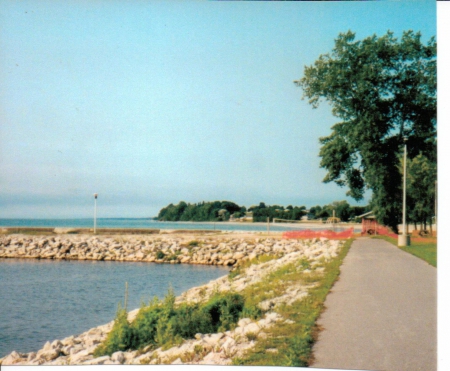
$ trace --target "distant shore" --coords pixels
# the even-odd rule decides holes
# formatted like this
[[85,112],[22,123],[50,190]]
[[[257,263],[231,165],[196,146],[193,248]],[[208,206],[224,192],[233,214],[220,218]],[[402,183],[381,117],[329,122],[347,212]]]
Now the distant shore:
[[[204,222],[184,221],[174,222],[154,221],[154,220],[143,223],[134,223],[137,221],[141,221],[146,219],[113,219],[117,221],[122,220],[126,222],[101,225],[100,220],[113,220],[105,218],[99,220],[97,227],[97,231],[103,230],[106,232],[127,234],[128,233],[160,233],[189,230],[222,231],[248,231],[261,232],[269,230],[272,232],[296,229],[341,229],[354,228],[357,232],[361,227],[361,223],[338,223],[333,225],[319,221],[305,221],[290,223],[244,222],[229,221],[213,222]],[[70,230],[68,233],[93,233],[93,223],[88,219],[44,219],[40,220],[36,219],[0,219],[0,233],[20,233],[21,231],[28,232],[32,230],[36,232],[52,232],[52,229],[60,230],[54,233],[64,233],[63,229]]]

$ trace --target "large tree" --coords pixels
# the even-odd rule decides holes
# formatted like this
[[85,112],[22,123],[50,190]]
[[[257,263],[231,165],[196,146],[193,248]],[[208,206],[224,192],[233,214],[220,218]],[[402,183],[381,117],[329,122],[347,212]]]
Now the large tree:
[[323,182],[333,182],[349,188],[347,194],[357,200],[361,200],[366,189],[372,189],[371,204],[378,220],[396,230],[401,218],[401,173],[398,169],[399,158],[406,140],[408,147],[408,158],[415,158],[419,153],[432,160],[436,158],[436,45],[434,37],[423,45],[420,33],[404,32],[400,41],[390,32],[381,37],[372,36],[357,42],[352,31],[338,35],[334,48],[330,54],[321,55],[313,66],[305,66],[303,78],[296,82],[303,90],[304,96],[315,109],[323,99],[331,105],[333,115],[341,120],[332,127],[332,132],[329,136],[320,138],[321,167],[328,170]]
[[420,154],[407,163],[407,195],[409,208],[408,211],[408,219],[416,224],[419,223],[421,230],[427,230],[427,222],[431,227],[433,220],[433,216],[435,215],[436,201],[436,188],[437,168],[436,163],[427,158],[421,154]]

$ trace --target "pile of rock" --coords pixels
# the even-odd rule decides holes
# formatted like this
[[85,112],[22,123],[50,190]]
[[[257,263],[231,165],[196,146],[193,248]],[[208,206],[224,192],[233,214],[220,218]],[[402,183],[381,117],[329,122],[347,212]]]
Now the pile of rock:
[[[110,364],[210,364],[221,365],[231,364],[233,358],[242,356],[245,351],[253,347],[258,339],[264,338],[268,329],[279,321],[290,322],[275,311],[279,304],[288,304],[307,296],[310,286],[293,282],[278,297],[274,297],[259,304],[262,309],[268,311],[264,317],[258,321],[253,321],[248,318],[241,319],[234,330],[215,334],[197,334],[194,339],[184,341],[180,346],[164,350],[160,348],[155,350],[142,351],[116,352],[110,356],[94,357],[93,352],[104,339],[112,328],[113,322],[89,330],[77,336],[71,336],[64,339],[46,343],[42,349],[36,352],[26,353],[13,352],[0,360],[2,365],[87,365]],[[341,246],[341,242],[322,239],[314,242],[306,240],[301,246],[269,241],[258,241],[261,246],[270,246],[273,252],[279,253],[295,247],[297,251],[286,253],[279,257],[264,263],[251,265],[231,280],[227,276],[211,281],[205,285],[191,289],[175,299],[176,303],[189,302],[195,302],[206,300],[216,291],[240,291],[264,279],[269,274],[282,267],[303,259],[308,261],[309,269],[303,269],[303,273],[315,272],[320,274],[323,269],[318,267],[320,259],[328,260],[337,256]],[[129,321],[133,321],[139,310],[137,309],[128,314]],[[237,246],[243,247],[245,243],[241,242]]]
[[[189,241],[184,237],[144,235],[140,236],[129,236],[115,237],[107,236],[69,235],[47,236],[6,235],[0,236],[0,258],[26,258],[49,259],[123,261],[143,262],[197,264],[233,266],[243,260],[250,259],[263,254],[274,254],[283,255],[290,252],[303,250],[312,241],[283,240],[276,238],[227,238],[214,236],[203,237],[197,240]],[[307,255],[315,254],[315,250],[308,250]]]

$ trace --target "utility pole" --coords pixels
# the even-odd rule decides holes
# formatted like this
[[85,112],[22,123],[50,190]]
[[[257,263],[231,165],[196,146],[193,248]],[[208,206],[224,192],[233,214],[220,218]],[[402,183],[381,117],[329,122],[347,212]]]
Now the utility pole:
[[98,195],[96,192],[94,195],[94,234],[96,234],[96,222],[97,206],[97,199]]
[[406,138],[404,138],[404,155],[403,178],[403,205],[402,216],[403,230],[401,236],[399,233],[398,240],[398,246],[409,246],[410,242],[409,237],[407,233],[406,220],[406,171],[407,153],[407,149]]

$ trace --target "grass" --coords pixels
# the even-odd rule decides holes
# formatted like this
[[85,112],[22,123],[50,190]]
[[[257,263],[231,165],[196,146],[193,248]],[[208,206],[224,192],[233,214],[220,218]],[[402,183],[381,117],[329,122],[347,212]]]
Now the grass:
[[[304,367],[309,365],[312,361],[312,347],[319,331],[316,322],[324,308],[324,302],[327,295],[340,273],[340,266],[350,247],[353,239],[346,241],[338,257],[328,262],[323,261],[315,268],[324,267],[324,273],[303,273],[304,269],[310,268],[306,261],[300,261],[295,264],[290,264],[273,273],[262,282],[246,289],[243,294],[247,301],[252,299],[255,303],[279,295],[291,284],[299,282],[313,286],[309,291],[309,295],[305,298],[297,301],[290,305],[282,305],[275,310],[285,318],[293,322],[278,322],[268,330],[266,338],[259,340],[254,348],[250,350],[242,357],[233,359],[233,364],[238,365],[283,366],[291,366]],[[270,351],[274,349],[278,352]]]
[[[284,294],[289,287],[300,285],[310,287],[308,296],[289,305],[279,305],[272,309],[289,322],[281,321],[266,329],[264,337],[256,333],[246,333],[247,340],[257,340],[254,348],[247,351],[242,357],[233,359],[233,365],[287,366],[308,366],[312,360],[312,347],[319,331],[316,322],[324,308],[324,300],[340,273],[340,266],[350,247],[353,240],[348,240],[344,244],[337,258],[329,261],[322,260],[315,266],[311,266],[308,260],[302,259],[286,265],[271,273],[259,283],[249,286],[240,293],[216,293],[206,302],[199,304],[174,306],[174,292],[169,292],[164,301],[160,302],[156,299],[147,306],[143,306],[133,322],[129,323],[126,318],[126,312],[120,307],[112,331],[94,353],[96,357],[105,354],[111,354],[117,350],[142,349],[149,346],[153,348],[161,346],[165,349],[178,344],[184,339],[193,338],[196,333],[208,333],[223,332],[234,328],[239,318],[251,318],[257,321],[264,313],[257,305],[263,301],[276,298]],[[194,352],[184,354],[183,360],[192,361],[204,355],[202,349],[194,349]],[[252,263],[261,264],[274,258],[273,256],[263,256]],[[145,363],[152,361],[148,359]]]
[[[410,246],[400,247],[399,248],[404,251],[409,253],[425,261],[431,265],[437,268],[437,245],[436,238],[416,238],[412,237]],[[398,243],[396,239],[391,237],[385,236],[375,236],[371,238],[382,239],[393,244],[393,245],[397,246]]]
[[246,260],[241,262],[232,270],[230,272],[228,276],[229,280],[232,280],[244,272],[246,268],[250,267],[251,265],[255,265],[262,264],[267,262],[278,258],[280,256],[276,255],[266,254],[262,254],[250,260]]

